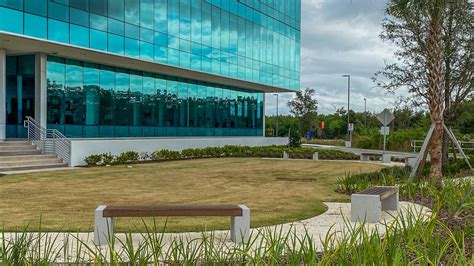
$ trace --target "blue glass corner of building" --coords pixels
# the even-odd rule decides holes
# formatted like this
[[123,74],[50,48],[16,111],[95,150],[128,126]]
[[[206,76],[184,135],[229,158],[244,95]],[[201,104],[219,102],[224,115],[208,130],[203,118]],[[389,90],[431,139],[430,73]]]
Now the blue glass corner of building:
[[[301,0],[34,0],[0,0],[0,31],[9,32],[57,42],[185,68],[292,90],[299,89]],[[263,94],[238,88],[143,72],[57,57],[48,56],[47,71],[48,89],[48,127],[58,129],[70,137],[143,137],[188,136],[263,136]],[[18,76],[22,79],[28,76],[19,72],[6,81],[10,92],[10,112],[24,110],[25,95],[19,93]],[[26,113],[18,113],[7,127],[19,137],[23,132],[19,124],[14,124]],[[20,56],[9,58],[18,62],[24,59]]]

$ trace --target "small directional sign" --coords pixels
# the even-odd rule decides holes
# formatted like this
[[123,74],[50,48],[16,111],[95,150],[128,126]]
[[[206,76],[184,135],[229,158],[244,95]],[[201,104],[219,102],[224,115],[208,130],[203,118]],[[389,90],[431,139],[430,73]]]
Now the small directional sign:
[[380,129],[380,131],[379,131],[381,135],[389,135],[390,131],[390,127],[386,127],[382,126]]
[[350,131],[354,131],[354,124],[353,123],[349,123],[348,126],[348,130]]
[[394,119],[395,118],[393,114],[388,109],[384,109],[381,113],[376,116],[379,121],[384,125],[382,126],[386,126],[391,123]]

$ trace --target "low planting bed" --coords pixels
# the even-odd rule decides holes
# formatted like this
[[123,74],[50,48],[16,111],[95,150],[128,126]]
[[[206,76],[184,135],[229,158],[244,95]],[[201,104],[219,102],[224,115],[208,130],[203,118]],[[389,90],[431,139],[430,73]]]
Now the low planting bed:
[[290,158],[301,159],[312,159],[313,154],[318,151],[319,159],[326,160],[358,160],[359,158],[356,154],[348,152],[331,150],[322,150],[311,148],[279,146],[253,147],[244,146],[225,146],[221,147],[213,147],[198,149],[185,149],[181,151],[166,150],[162,150],[150,153],[140,153],[133,151],[124,152],[118,155],[114,155],[110,153],[97,154],[86,157],[85,161],[88,166],[96,166],[113,165],[128,164],[144,162],[153,162],[171,160],[197,159],[202,158],[244,158],[248,157],[261,158],[282,158],[284,152],[290,153]]
[[[462,173],[467,170],[461,160],[449,163],[444,166],[444,171],[447,175],[443,180],[443,188],[438,188],[428,179],[427,170],[422,177],[417,179],[412,182],[407,181],[411,169],[408,167],[397,167],[385,168],[373,173],[348,174],[338,179],[336,191],[348,195],[376,186],[399,186],[400,200],[414,202],[430,208],[433,213],[433,224],[431,229],[433,232],[433,240],[443,243],[447,241],[451,238],[455,238],[458,242],[464,241],[462,248],[466,254],[471,254],[471,259],[474,251],[474,187],[472,178],[463,178]],[[449,246],[448,248],[452,253],[455,246]]]

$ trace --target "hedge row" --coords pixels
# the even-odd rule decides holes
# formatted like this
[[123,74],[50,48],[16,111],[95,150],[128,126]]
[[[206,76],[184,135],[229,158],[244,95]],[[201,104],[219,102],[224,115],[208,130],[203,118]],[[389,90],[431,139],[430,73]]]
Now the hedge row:
[[241,146],[224,146],[222,147],[211,147],[199,149],[185,149],[181,151],[162,150],[151,153],[140,153],[133,151],[128,151],[115,156],[110,153],[99,154],[87,156],[85,159],[86,164],[91,166],[102,165],[113,165],[135,163],[145,161],[155,161],[206,158],[243,157],[274,158],[283,158],[283,152],[287,152],[291,158],[312,158],[312,153],[319,152],[319,159],[328,160],[356,160],[359,158],[356,154],[347,152],[330,150],[317,150],[312,148],[279,146],[261,146],[257,147]]

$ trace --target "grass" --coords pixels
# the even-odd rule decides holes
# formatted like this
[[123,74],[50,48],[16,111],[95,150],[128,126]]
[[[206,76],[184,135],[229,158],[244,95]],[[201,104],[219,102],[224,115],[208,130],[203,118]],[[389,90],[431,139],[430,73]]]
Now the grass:
[[[372,172],[381,169],[379,165],[349,162],[297,160],[286,161],[270,159],[242,158],[226,158],[222,159],[204,159],[135,165],[131,168],[120,166],[14,175],[0,177],[0,227],[7,231],[37,230],[40,220],[42,231],[93,231],[93,211],[99,204],[120,205],[193,204],[245,204],[252,210],[252,227],[289,222],[311,217],[320,214],[327,209],[322,201],[348,201],[349,197],[335,192],[337,178],[348,173]],[[229,218],[189,218],[170,218],[167,222],[167,231],[178,231],[224,229],[228,228]],[[139,219],[119,218],[116,225],[116,231],[129,231],[132,227],[143,232],[143,222]],[[167,218],[157,218],[158,227],[162,228]],[[301,182],[309,178],[314,182]]]
[[473,265],[474,261],[471,253],[465,249],[466,235],[454,232],[433,214],[427,217],[423,213],[410,210],[402,216],[394,217],[394,221],[380,225],[385,233],[381,234],[376,230],[371,230],[364,224],[350,224],[346,219],[344,229],[340,230],[333,227],[322,239],[321,249],[308,230],[298,233],[290,229],[285,231],[281,228],[257,230],[253,232],[248,243],[233,246],[219,240],[212,234],[204,234],[200,237],[189,239],[180,237],[164,240],[164,234],[156,232],[152,227],[142,234],[143,240],[138,243],[133,243],[132,234],[126,234],[124,238],[114,237],[106,248],[99,248],[78,239],[72,234],[66,236],[74,242],[75,251],[66,244],[48,234],[33,235],[25,233],[19,233],[8,239],[0,232],[0,264],[5,265],[49,265],[62,264],[81,265],[85,264],[100,265],[296,265],[447,265]]

